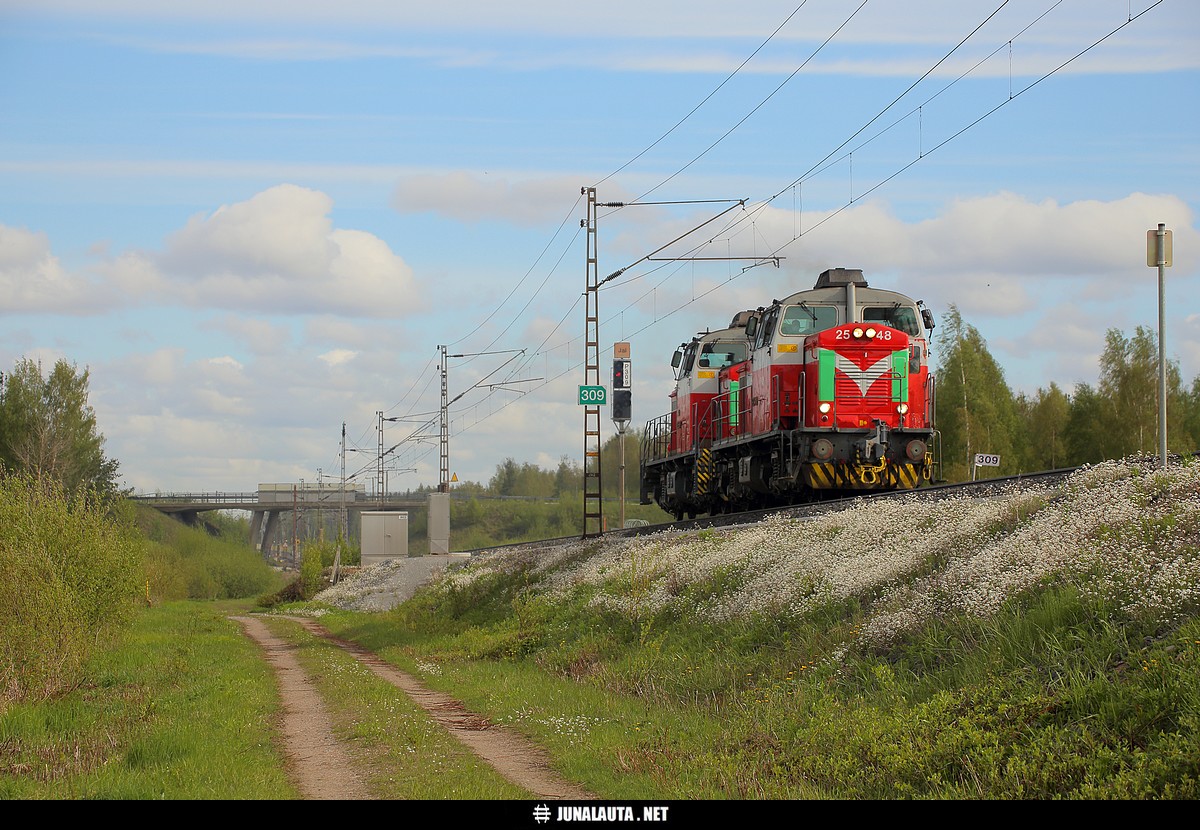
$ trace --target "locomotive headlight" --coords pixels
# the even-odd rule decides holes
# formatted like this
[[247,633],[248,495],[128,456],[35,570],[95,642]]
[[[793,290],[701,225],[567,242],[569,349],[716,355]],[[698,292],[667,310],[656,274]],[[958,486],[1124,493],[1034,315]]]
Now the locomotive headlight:
[[827,439],[823,438],[819,438],[811,445],[811,451],[814,458],[821,461],[827,461],[832,457],[833,451],[833,444]]
[[873,339],[876,335],[877,331],[873,328],[867,328],[865,331],[865,336],[869,339]]
[[905,450],[907,457],[914,462],[920,462],[925,456],[927,450],[926,445],[923,441],[915,439],[907,443]]
[[855,327],[853,330],[853,337],[857,339],[864,337],[864,330],[860,327]]
[[897,410],[899,414],[903,415],[908,412],[909,408],[907,403],[901,403],[897,406]]
[[827,402],[821,402],[818,407],[819,411],[823,414],[828,414],[831,410],[831,403]]

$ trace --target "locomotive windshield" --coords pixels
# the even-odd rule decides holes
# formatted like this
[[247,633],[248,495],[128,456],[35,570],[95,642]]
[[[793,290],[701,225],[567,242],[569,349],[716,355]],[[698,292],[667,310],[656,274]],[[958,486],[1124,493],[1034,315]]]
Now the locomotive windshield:
[[916,309],[898,305],[883,307],[864,307],[862,311],[863,321],[881,323],[904,332],[910,336],[919,337],[921,332]]
[[804,302],[798,305],[786,307],[779,330],[781,335],[791,336],[812,334],[836,326],[838,321],[838,313],[837,308],[830,306],[810,306]]
[[747,359],[747,344],[743,341],[723,341],[704,344],[699,360],[699,367],[704,368],[713,368],[717,369],[739,363]]

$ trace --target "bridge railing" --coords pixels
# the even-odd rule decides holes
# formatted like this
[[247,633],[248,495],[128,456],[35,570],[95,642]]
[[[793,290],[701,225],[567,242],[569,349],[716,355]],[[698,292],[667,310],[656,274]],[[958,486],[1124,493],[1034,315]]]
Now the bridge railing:
[[210,492],[203,493],[174,493],[140,494],[132,496],[132,500],[148,502],[188,502],[200,504],[257,502],[258,498],[258,492],[238,493]]
[[[323,491],[313,490],[281,491],[266,491],[267,499],[260,499],[259,491],[241,492],[209,492],[136,494],[129,497],[133,500],[152,504],[157,503],[179,504],[184,503],[204,504],[259,503],[265,505],[279,505],[282,509],[294,502],[307,505],[318,504],[335,507],[341,502],[342,494],[335,489]],[[483,495],[451,493],[451,498],[458,499],[476,498],[480,500],[551,501],[554,497],[503,495]],[[429,493],[398,492],[385,494],[382,501],[389,503],[411,503],[425,500]],[[356,507],[369,506],[381,501],[378,495],[346,492],[346,503]]]
[[[200,505],[250,503],[277,506],[283,509],[294,503],[310,505],[338,506],[342,499],[342,493],[336,490],[319,491],[315,490],[294,491],[266,491],[266,498],[260,498],[261,494],[257,491],[235,493],[230,492],[164,493],[132,495],[130,499],[151,504],[175,504],[192,503]],[[382,501],[388,503],[423,501],[425,496],[421,494],[394,493],[385,495]],[[367,496],[347,492],[345,499],[348,505],[361,506],[377,503],[380,499],[375,495]]]

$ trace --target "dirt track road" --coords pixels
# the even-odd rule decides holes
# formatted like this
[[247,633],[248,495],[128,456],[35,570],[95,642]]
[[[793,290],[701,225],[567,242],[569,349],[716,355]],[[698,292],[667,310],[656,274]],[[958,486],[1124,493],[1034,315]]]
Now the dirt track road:
[[[335,737],[323,701],[287,643],[274,636],[262,621],[250,616],[234,617],[243,627],[245,633],[259,643],[275,671],[283,705],[283,731],[289,771],[305,799],[368,799],[373,798],[354,770],[354,761]],[[310,632],[338,644],[378,675],[409,696],[452,735],[511,782],[529,791],[534,799],[589,800],[597,797],[558,776],[551,770],[543,751],[520,735],[468,710],[453,697],[427,689],[415,678],[356,645],[333,637],[326,629],[308,618],[292,617]]]

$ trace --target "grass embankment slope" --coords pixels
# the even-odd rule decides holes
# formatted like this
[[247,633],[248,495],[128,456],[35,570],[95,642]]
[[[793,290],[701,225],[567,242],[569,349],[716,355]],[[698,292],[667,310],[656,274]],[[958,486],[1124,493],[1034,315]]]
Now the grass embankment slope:
[[[856,507],[809,522],[778,519],[745,529],[572,542],[553,549],[517,548],[474,558],[390,613],[352,613],[311,601],[279,609],[320,614],[321,622],[495,720],[525,731],[547,748],[558,770],[605,799],[1196,798],[1200,791],[1200,464],[1173,468],[1166,474],[1114,462],[1083,471],[1062,488],[979,501],[926,502],[916,498]],[[140,610],[132,635],[88,661],[85,683],[58,698],[11,705],[0,716],[0,797],[293,798],[272,743],[273,685],[253,647],[226,618],[223,603],[186,601]],[[282,618],[270,624],[293,640],[319,680],[338,730],[372,763],[370,777],[380,797],[511,798],[512,791],[479,775],[395,696],[372,682],[366,669]],[[201,761],[218,744],[228,752],[216,765]]]
[[553,549],[515,549],[476,558],[391,613],[369,615],[336,611],[321,618],[335,631],[365,644],[495,719],[526,730],[548,745],[562,768],[607,798],[1197,798],[1200,787],[1200,465],[1176,466],[1168,473],[1110,462],[1077,473],[1064,487],[980,500],[923,501],[915,497],[857,507],[808,522],[779,518],[745,529],[573,543]]

